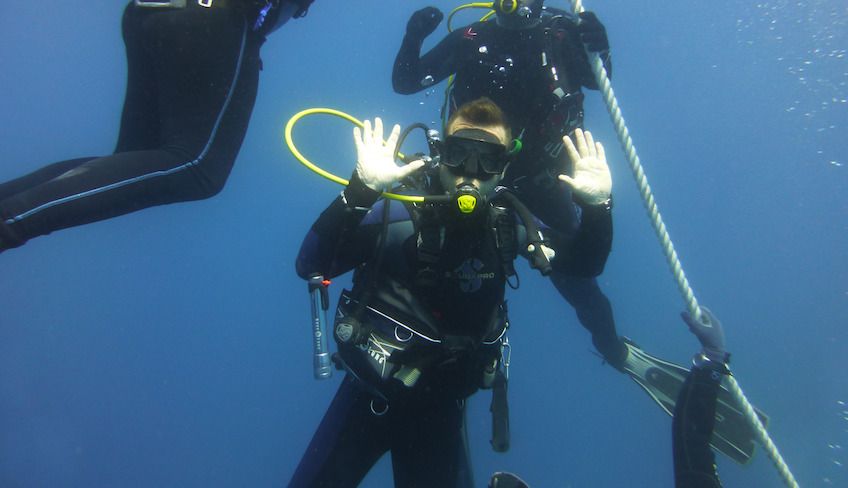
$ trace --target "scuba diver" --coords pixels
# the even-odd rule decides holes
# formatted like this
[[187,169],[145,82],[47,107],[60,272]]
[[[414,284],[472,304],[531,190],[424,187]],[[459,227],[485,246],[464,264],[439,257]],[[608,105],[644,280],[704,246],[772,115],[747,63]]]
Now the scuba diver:
[[74,159],[48,165],[25,176],[0,184],[0,252],[23,245],[28,240],[57,230],[111,218],[153,206],[212,197],[223,188],[244,138],[256,96],[261,65],[259,51],[267,36],[291,19],[303,17],[314,0],[134,0],[127,5],[123,15],[122,28],[128,63],[128,79],[119,135],[114,155]]
[[[422,41],[432,33],[444,15],[437,9],[428,7],[415,12],[408,21],[406,33],[394,63],[392,78],[394,90],[402,94],[411,94],[424,90],[450,76],[454,76],[443,110],[452,112],[456,106],[476,97],[487,96],[504,109],[521,146],[503,181],[553,232],[554,247],[574,237],[579,221],[579,206],[583,204],[612,206],[608,194],[603,201],[590,196],[589,202],[583,202],[568,178],[557,178],[561,174],[574,175],[562,142],[563,136],[583,126],[583,95],[580,88],[598,89],[585,49],[598,53],[604,61],[607,72],[611,72],[609,45],[604,27],[592,12],[577,15],[543,6],[543,0],[500,0],[493,3],[497,20],[474,23],[453,31],[428,52],[421,55]],[[554,268],[551,279],[558,291],[574,308],[581,323],[591,332],[594,346],[610,364],[621,370],[627,351],[617,333],[610,303],[594,279],[602,273],[612,241],[603,244],[607,251],[603,258],[571,270]],[[575,205],[564,204],[573,200]]]
[[[459,107],[447,123],[444,140],[435,140],[439,159],[421,174],[422,160],[398,167],[394,161],[399,129],[396,125],[384,145],[382,121],[366,122],[363,131],[354,129],[358,163],[347,187],[318,218],[304,240],[295,267],[303,279],[332,278],[355,268],[352,291],[343,290],[335,315],[333,334],[338,350],[333,362],[347,373],[288,486],[297,487],[355,487],[384,453],[391,452],[395,486],[473,487],[465,429],[465,399],[480,388],[493,389],[493,448],[500,451],[508,449],[508,416],[505,397],[508,361],[507,318],[505,288],[515,275],[513,261],[519,253],[530,259],[531,265],[545,273],[551,261],[564,260],[562,267],[577,266],[586,260],[594,260],[603,247],[591,239],[608,239],[612,219],[606,206],[585,206],[579,236],[554,254],[545,241],[545,232],[522,203],[500,184],[509,163],[511,134],[501,109],[485,97]],[[576,167],[606,168],[603,148],[579,129],[566,144]],[[423,203],[379,201],[380,193],[402,179],[412,191],[433,196]],[[609,192],[609,172],[606,178],[599,178],[592,192]]]

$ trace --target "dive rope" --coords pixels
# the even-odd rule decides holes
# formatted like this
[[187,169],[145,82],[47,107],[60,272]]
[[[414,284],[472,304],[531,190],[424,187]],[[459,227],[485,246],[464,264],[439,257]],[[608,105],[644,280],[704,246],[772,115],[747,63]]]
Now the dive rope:
[[[598,54],[587,51],[593,71],[617,134],[618,138],[627,158],[628,163],[639,188],[640,194],[651,221],[652,226],[659,240],[667,262],[677,283],[679,290],[687,305],[689,313],[695,318],[700,318],[700,309],[693,290],[689,284],[668,232],[662,219],[620,109],[602,61]],[[799,486],[791,472],[747,398],[733,375],[728,375],[727,380],[734,397],[743,407],[747,419],[755,431],[760,442],[777,469],[785,484],[792,488]],[[571,0],[573,12],[578,13],[585,11],[581,0]]]

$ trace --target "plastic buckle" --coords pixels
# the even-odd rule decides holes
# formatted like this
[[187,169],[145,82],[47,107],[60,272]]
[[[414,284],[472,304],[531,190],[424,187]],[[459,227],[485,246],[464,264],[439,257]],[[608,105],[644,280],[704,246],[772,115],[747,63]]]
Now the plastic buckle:
[[212,6],[213,0],[198,0],[198,5],[199,5],[206,8],[211,8]]

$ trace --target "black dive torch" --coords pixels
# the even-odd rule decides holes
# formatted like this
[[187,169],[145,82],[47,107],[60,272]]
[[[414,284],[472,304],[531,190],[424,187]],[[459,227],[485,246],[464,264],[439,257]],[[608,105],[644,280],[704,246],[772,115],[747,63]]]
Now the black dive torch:
[[313,274],[308,281],[308,288],[310,296],[312,319],[313,349],[314,375],[316,379],[328,379],[332,376],[331,359],[328,349],[327,320],[327,311],[329,307],[329,300],[328,287],[331,281],[325,280],[322,274]]

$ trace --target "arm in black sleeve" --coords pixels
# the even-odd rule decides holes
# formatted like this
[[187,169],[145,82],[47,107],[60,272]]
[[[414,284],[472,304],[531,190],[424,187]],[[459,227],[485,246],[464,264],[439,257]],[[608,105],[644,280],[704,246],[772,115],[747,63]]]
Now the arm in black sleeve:
[[578,229],[568,248],[568,253],[555,259],[568,260],[557,266],[568,270],[573,275],[590,278],[596,277],[602,273],[607,259],[611,250],[613,231],[612,227],[611,202],[599,205],[581,205],[581,221]]
[[354,174],[351,178],[350,183],[341,194],[315,221],[303,242],[296,260],[296,271],[301,278],[306,279],[317,273],[329,278],[342,274],[368,259],[371,255],[379,232],[379,225],[363,228],[360,224],[381,194],[369,188]]
[[715,457],[709,446],[714,427],[717,396],[723,372],[715,368],[694,366],[686,379],[676,402],[672,426],[675,486],[690,488],[721,488],[721,484],[715,468]]
[[[457,71],[462,30],[455,30],[447,36],[432,49],[421,57],[420,52],[424,39],[406,34],[395,60],[392,75],[392,82],[394,91],[400,94],[413,94],[441,81]],[[433,78],[432,83],[421,83],[428,75]]]

